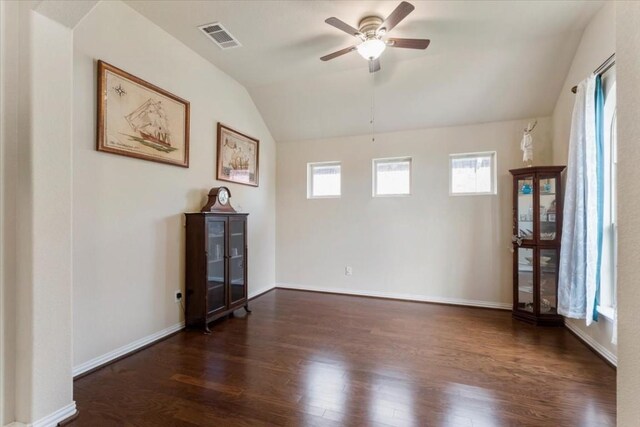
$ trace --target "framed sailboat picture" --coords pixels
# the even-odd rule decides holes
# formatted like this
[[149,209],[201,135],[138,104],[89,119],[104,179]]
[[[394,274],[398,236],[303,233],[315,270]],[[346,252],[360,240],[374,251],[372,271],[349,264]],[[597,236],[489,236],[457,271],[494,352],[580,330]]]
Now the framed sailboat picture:
[[251,137],[218,123],[217,134],[217,179],[219,180],[254,186],[258,187],[259,169],[259,140]]
[[185,167],[189,166],[189,122],[190,106],[189,102],[126,72],[102,61],[98,61],[98,113],[97,150],[132,157]]

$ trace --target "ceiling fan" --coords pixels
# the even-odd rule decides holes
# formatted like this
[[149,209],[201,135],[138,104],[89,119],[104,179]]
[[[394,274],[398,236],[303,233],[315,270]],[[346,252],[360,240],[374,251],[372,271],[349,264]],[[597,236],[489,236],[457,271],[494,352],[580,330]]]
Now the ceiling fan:
[[430,40],[426,39],[417,39],[391,38],[383,39],[386,34],[390,31],[410,13],[416,8],[413,5],[403,0],[396,8],[385,20],[377,16],[368,16],[362,19],[356,29],[337,18],[333,17],[326,19],[325,22],[334,27],[358,38],[361,42],[356,45],[345,48],[319,58],[323,61],[327,61],[356,50],[362,57],[369,61],[369,72],[373,73],[380,70],[380,63],[379,58],[386,47],[417,49],[425,49],[429,46]]

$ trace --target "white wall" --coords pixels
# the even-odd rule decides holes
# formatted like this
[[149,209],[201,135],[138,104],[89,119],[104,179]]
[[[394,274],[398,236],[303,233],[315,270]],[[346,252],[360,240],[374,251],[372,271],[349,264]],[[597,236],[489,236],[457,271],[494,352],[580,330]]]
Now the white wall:
[[[571,88],[587,77],[614,52],[616,47],[615,10],[615,2],[607,2],[586,27],[558,100],[553,115],[553,159],[555,164],[567,164],[572,112],[575,95],[571,92]],[[604,353],[611,359],[615,359],[617,346],[611,343],[613,328],[612,322],[600,315],[599,320],[587,328],[584,320],[572,319],[567,319],[567,324],[584,339]]]
[[[71,158],[72,34],[71,30],[33,11],[31,2],[3,2],[2,7],[2,194],[2,377],[2,423],[18,420],[23,423],[46,422],[49,415],[49,424],[75,413],[75,405],[72,399],[71,280]],[[51,75],[56,77],[55,84],[51,84]]]
[[[278,144],[277,245],[277,283],[281,285],[441,301],[510,307],[512,300],[512,255],[510,251],[512,228],[512,180],[508,170],[523,166],[519,144],[527,119],[478,125],[398,132],[377,135],[374,143],[370,135]],[[449,196],[448,181],[449,153],[497,151],[498,179],[498,196]],[[371,159],[395,156],[413,156],[413,194],[409,197],[371,198]],[[306,162],[342,161],[342,197],[338,199],[306,199]],[[549,164],[551,159],[551,119],[542,118],[533,134],[536,146],[535,165]],[[345,276],[344,267],[353,266],[353,276]]]
[[617,79],[619,91],[617,95],[618,117],[619,228],[618,299],[618,310],[619,316],[618,327],[619,357],[617,381],[618,385],[618,427],[635,427],[639,425],[640,415],[639,395],[640,391],[640,310],[640,289],[638,275],[638,255],[640,251],[640,188],[638,184],[640,180],[640,103],[640,30],[640,2],[618,2],[616,17],[617,28],[616,43]]
[[[242,86],[122,2],[100,2],[74,30],[74,143],[73,158],[74,366],[79,365],[178,323],[182,318],[179,306],[174,301],[174,291],[184,287],[184,243],[183,212],[200,211],[210,187],[226,185],[231,189],[233,206],[249,213],[249,294],[254,294],[274,287],[275,277],[275,144],[255,106]],[[94,149],[96,137],[96,59],[102,59],[191,102],[190,165],[188,169],[98,152]],[[260,187],[256,188],[215,181],[216,125],[219,121],[260,139]]]
[[[31,348],[31,357],[17,357],[17,394],[16,419],[35,421],[69,405],[71,414],[75,411],[72,397],[71,364],[72,345],[71,284],[72,277],[71,258],[71,232],[72,66],[72,30],[35,12],[30,12],[31,41],[30,60],[30,120],[24,134],[29,136],[30,144],[20,146],[18,168],[21,178],[18,190],[19,218],[30,218],[18,230],[31,235],[21,234],[18,240],[19,255],[30,254],[21,258],[18,265],[18,298],[19,302],[17,339],[19,349]],[[51,84],[51,76],[56,76],[55,84]]]
[[[2,142],[1,147],[2,169],[2,359],[2,424],[15,421],[26,424],[51,425],[75,413],[75,404],[72,399],[71,232],[71,119],[73,39],[71,30],[33,11],[31,2],[2,2]],[[55,84],[51,84],[51,76],[56,76]]]
[[0,287],[1,319],[2,327],[0,331],[0,376],[2,380],[0,392],[0,425],[4,425],[14,420],[15,356],[15,296],[16,286],[15,255],[16,214],[17,106],[18,95],[16,84],[18,73],[18,27],[18,9],[16,3],[0,2],[0,85],[0,239]]

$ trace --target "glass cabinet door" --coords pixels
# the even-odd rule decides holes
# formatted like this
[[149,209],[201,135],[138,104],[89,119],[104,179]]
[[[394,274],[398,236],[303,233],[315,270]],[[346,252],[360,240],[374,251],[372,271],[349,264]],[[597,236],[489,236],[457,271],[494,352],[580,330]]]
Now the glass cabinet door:
[[246,256],[245,245],[246,223],[245,219],[230,219],[229,224],[230,233],[229,240],[229,266],[230,298],[231,304],[245,298],[246,294],[246,279],[245,274]]
[[534,312],[534,248],[516,247],[517,255],[517,309],[532,313]]
[[217,218],[208,218],[206,223],[207,235],[207,312],[210,314],[218,310],[226,308],[225,281],[225,226],[226,220]]
[[517,230],[514,230],[517,236],[524,240],[534,240],[534,225],[535,221],[534,210],[534,179],[532,175],[531,177],[522,177],[517,179],[517,207],[516,218]]
[[540,314],[557,314],[557,288],[558,266],[558,250],[555,248],[539,248],[540,287],[539,310]]
[[556,205],[556,177],[539,177],[540,213],[540,241],[552,241],[556,240],[557,227],[556,216],[557,212]]

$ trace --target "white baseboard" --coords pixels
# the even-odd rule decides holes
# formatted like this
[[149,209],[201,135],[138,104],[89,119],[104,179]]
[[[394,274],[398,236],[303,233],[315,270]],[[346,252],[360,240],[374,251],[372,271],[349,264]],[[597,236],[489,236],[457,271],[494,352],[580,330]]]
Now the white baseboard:
[[275,284],[270,287],[253,292],[251,292],[248,294],[248,298],[249,300],[256,297],[268,292],[276,288],[276,285]]
[[374,291],[348,290],[337,288],[327,288],[293,284],[279,283],[276,288],[335,293],[347,295],[375,297],[381,298],[394,299],[418,302],[425,302],[466,306],[507,310],[512,310],[512,303],[505,303],[488,301],[454,298],[429,296],[414,294],[398,293]]
[[[78,365],[73,368],[72,374],[75,377],[102,365],[138,349],[161,339],[184,328],[186,323],[180,322],[162,330],[137,340],[131,343]],[[252,298],[263,293],[265,293],[275,288],[275,284],[269,288],[250,293],[247,297]]]
[[186,323],[180,322],[169,327],[140,339],[83,363],[74,367],[72,373],[74,377],[91,370],[104,364],[154,342],[166,336],[176,332],[184,328]]
[[75,401],[66,406],[30,424],[21,423],[16,421],[9,424],[5,425],[5,427],[55,427],[58,423],[67,419],[74,415],[76,412],[76,405]]
[[75,401],[68,405],[41,419],[33,423],[30,427],[55,427],[60,422],[72,416],[76,413],[76,405]]
[[570,330],[582,340],[590,347],[613,365],[617,367],[617,356],[610,351],[584,332],[584,331],[578,328],[570,322],[565,321],[565,326]]

